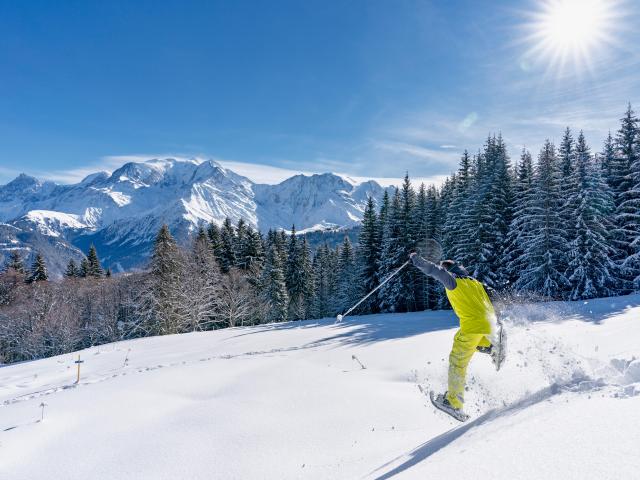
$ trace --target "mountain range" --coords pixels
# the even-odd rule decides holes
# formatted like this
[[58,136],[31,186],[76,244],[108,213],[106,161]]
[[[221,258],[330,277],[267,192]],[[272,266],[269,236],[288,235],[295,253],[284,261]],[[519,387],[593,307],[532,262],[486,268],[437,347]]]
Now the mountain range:
[[296,175],[276,185],[255,183],[212,160],[207,161],[166,158],[127,163],[113,172],[97,172],[72,185],[60,185],[23,174],[0,188],[0,265],[4,262],[10,251],[19,250],[28,261],[37,250],[44,255],[51,273],[55,276],[60,275],[71,257],[79,261],[90,244],[95,244],[104,265],[117,272],[143,267],[147,260],[156,234],[161,225],[166,223],[179,241],[184,243],[199,226],[213,222],[220,225],[227,216],[235,223],[241,218],[253,227],[263,232],[273,229],[290,229],[293,224],[299,232],[346,228],[359,224],[368,198],[380,199],[385,189],[374,181],[359,182],[337,174]]

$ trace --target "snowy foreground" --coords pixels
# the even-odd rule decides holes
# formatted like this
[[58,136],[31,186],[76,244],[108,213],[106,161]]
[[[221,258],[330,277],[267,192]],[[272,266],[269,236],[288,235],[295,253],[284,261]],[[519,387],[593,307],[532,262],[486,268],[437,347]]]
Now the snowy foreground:
[[[330,321],[294,323],[135,340],[93,348],[80,352],[84,361],[81,383],[75,387],[75,354],[0,368],[0,479],[213,479],[308,478],[321,479],[452,478],[515,479],[601,479],[638,478],[640,467],[640,359],[640,310],[639,295],[581,303],[520,306],[511,310],[509,356],[502,372],[495,373],[487,356],[478,355],[472,360],[466,410],[473,417],[463,425],[434,410],[419,388],[444,390],[447,360],[456,322],[450,312],[381,315],[348,319],[339,326]],[[44,421],[39,421],[44,401]]]

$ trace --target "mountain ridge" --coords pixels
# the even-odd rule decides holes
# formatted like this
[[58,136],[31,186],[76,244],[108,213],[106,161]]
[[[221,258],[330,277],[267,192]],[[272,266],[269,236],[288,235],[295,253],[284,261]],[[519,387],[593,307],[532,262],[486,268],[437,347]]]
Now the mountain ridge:
[[219,225],[228,217],[235,223],[241,218],[254,228],[264,232],[270,229],[288,229],[294,224],[299,231],[307,232],[326,229],[348,228],[359,224],[368,198],[380,199],[385,189],[374,181],[357,182],[347,177],[331,173],[293,176],[275,185],[256,183],[213,160],[158,158],[139,162],[127,162],[112,172],[94,172],[76,184],[62,185],[40,179],[23,173],[5,185],[0,186],[0,222],[17,228],[25,234],[21,238],[38,238],[37,242],[22,240],[13,234],[10,242],[0,235],[0,264],[11,250],[21,249],[29,257],[45,243],[54,251],[60,251],[63,258],[55,259],[54,276],[62,273],[59,267],[70,259],[80,260],[89,243],[95,244],[103,261],[117,271],[140,267],[148,256],[154,236],[161,225],[166,223],[179,241],[185,242],[199,226],[212,222]]

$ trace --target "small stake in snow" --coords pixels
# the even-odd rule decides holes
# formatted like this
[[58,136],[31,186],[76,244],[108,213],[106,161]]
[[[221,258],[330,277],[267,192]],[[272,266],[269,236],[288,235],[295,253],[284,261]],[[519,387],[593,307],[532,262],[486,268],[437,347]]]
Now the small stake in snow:
[[78,384],[79,384],[80,380],[80,365],[85,362],[80,359],[80,355],[78,355],[78,359],[73,363],[76,363],[77,365],[77,379],[75,383]]
[[39,405],[41,408],[41,417],[40,422],[42,422],[44,418],[44,410],[47,405],[47,404],[43,402]]
[[128,365],[128,360],[129,354],[131,350],[130,348],[129,348],[125,357],[124,363],[123,367],[129,366]]
[[352,355],[352,360],[353,360],[357,361],[360,365],[362,369],[366,369],[366,366],[363,365],[357,357],[353,354]]

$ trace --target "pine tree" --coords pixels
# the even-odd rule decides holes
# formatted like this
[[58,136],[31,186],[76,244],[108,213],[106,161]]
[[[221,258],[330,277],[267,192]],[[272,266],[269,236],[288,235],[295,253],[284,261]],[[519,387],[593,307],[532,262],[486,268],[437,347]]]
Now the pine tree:
[[263,272],[263,277],[262,281],[264,296],[270,307],[268,311],[267,321],[272,322],[282,322],[287,320],[288,314],[288,307],[289,301],[285,279],[284,271],[280,256],[277,251],[275,246],[271,245],[268,251]]
[[31,270],[31,275],[29,279],[29,283],[44,281],[48,281],[48,275],[46,265],[43,256],[38,252],[36,256],[33,264]]
[[[380,243],[378,219],[375,210],[375,204],[373,198],[369,196],[363,216],[362,227],[359,234],[358,243],[358,275],[357,284],[359,288],[358,292],[359,296],[363,296],[375,289],[378,285],[378,266],[380,255]],[[377,313],[377,298],[374,293],[362,306],[361,311],[369,313]]]
[[453,258],[460,258],[462,255],[461,235],[462,221],[464,211],[468,204],[471,193],[472,171],[472,161],[466,149],[460,161],[460,165],[454,181],[448,188],[446,218],[444,226],[443,245],[448,257]]
[[303,299],[303,310],[300,311],[298,317],[306,319],[311,318],[312,314],[315,294],[315,288],[311,250],[306,237],[304,237],[300,246],[300,261],[301,271],[300,280],[301,284],[300,289],[301,295]]
[[609,132],[604,144],[602,153],[599,156],[599,160],[603,175],[613,195],[614,193],[614,187],[615,181],[614,170],[616,163],[616,152],[613,138],[610,132]]
[[[174,300],[176,318],[179,322],[178,328],[182,331],[197,331],[215,328],[217,322],[226,325],[230,323],[228,318],[218,318],[218,310],[221,300],[221,280],[218,266],[208,233],[201,226],[194,238],[190,255],[181,255],[182,261],[177,270],[177,275],[173,275],[168,278],[170,282],[169,291]],[[173,284],[173,293],[170,289]]]
[[108,267],[105,273],[105,277],[107,278],[111,278],[112,274],[111,268],[109,267]]
[[213,268],[215,256],[211,245],[210,238],[204,228],[200,226],[193,242],[192,255],[196,269],[196,273],[200,276],[206,275],[209,270]]
[[25,274],[26,272],[22,258],[18,252],[14,250],[10,252],[9,259],[5,269],[9,270],[9,269],[19,274]]
[[231,268],[237,265],[236,250],[236,235],[231,220],[227,217],[223,223],[220,236],[220,251],[217,257],[222,273],[228,273]]
[[210,244],[216,259],[220,259],[222,245],[220,228],[214,223],[212,221],[207,228],[207,235],[209,239]]
[[87,267],[86,276],[97,278],[103,277],[104,272],[101,266],[97,253],[95,246],[91,244],[87,257]]
[[534,172],[531,154],[524,148],[516,169],[516,177],[514,185],[514,191],[513,214],[507,237],[507,244],[504,254],[505,273],[508,285],[512,286],[518,279],[526,267],[524,255],[524,247],[529,244],[531,232],[527,229],[533,210],[535,201],[533,187]]
[[182,306],[180,300],[183,294],[183,290],[181,282],[183,261],[181,257],[181,253],[166,224],[161,227],[156,237],[150,263],[150,269],[152,276],[152,282],[145,298],[147,305],[147,332],[154,334],[171,334],[180,332],[183,318],[181,314]]
[[342,245],[339,252],[338,271],[337,311],[343,312],[350,308],[355,302],[357,296],[356,283],[357,276],[354,251],[348,236],[345,235]]
[[639,121],[629,105],[616,139],[616,160],[613,177],[614,193],[616,208],[614,216],[615,228],[613,233],[614,245],[619,253],[618,259],[624,284],[620,293],[628,292],[633,287],[634,283],[640,275],[640,265],[638,261],[638,254],[640,230],[640,188],[637,184],[640,180],[640,129],[638,125]]
[[338,313],[336,308],[337,278],[337,269],[338,262],[334,251],[330,249],[325,242],[316,252],[312,263],[315,295],[312,304],[312,317],[317,318],[332,316]]
[[75,278],[80,277],[80,271],[76,263],[73,259],[71,259],[68,264],[64,274],[65,277],[70,278]]
[[248,227],[244,219],[240,218],[236,226],[235,245],[235,252],[236,264],[238,268],[245,270],[249,268],[250,260],[247,256],[248,245],[249,241],[249,235],[248,231],[250,227]]
[[260,269],[264,261],[264,250],[263,239],[261,235],[258,231],[249,228],[247,234],[246,248],[244,252],[244,263],[247,267],[247,269]]
[[[560,190],[563,201],[560,208],[560,215],[565,235],[567,239],[576,237],[574,217],[573,217],[574,207],[569,204],[569,200],[577,194],[578,187],[574,173],[577,167],[576,162],[576,146],[570,129],[568,126],[565,130],[558,153],[560,168]],[[564,265],[562,268],[566,269],[569,265]]]
[[470,191],[465,200],[458,224],[457,238],[457,248],[454,252],[456,260],[466,267],[479,280],[491,286],[495,286],[498,281],[496,270],[496,243],[500,230],[504,228],[506,216],[501,210],[503,206],[500,195],[494,195],[494,182],[499,162],[506,166],[506,159],[502,160],[498,158],[500,154],[497,137],[489,137],[483,150],[474,159],[472,181]]
[[607,296],[613,293],[612,288],[615,284],[614,271],[615,266],[610,260],[608,215],[613,211],[613,200],[608,186],[602,178],[600,168],[596,165],[581,131],[578,138],[575,153],[575,167],[572,173],[571,183],[573,187],[569,198],[566,204],[571,215],[572,228],[570,228],[568,238],[570,246],[569,263],[566,275],[571,283],[570,299],[574,300],[593,298],[597,296]]
[[575,156],[574,151],[574,140],[570,129],[568,126],[565,131],[558,151],[561,173],[561,188],[564,193],[570,186],[570,180],[574,171]]
[[384,234],[385,227],[388,221],[388,215],[390,207],[390,203],[389,189],[385,189],[381,203],[379,212],[378,217],[378,236],[381,245]]
[[506,146],[500,134],[493,142],[490,154],[490,169],[488,177],[487,218],[490,223],[487,241],[487,253],[483,254],[487,257],[487,271],[479,274],[478,278],[493,287],[502,289],[508,283],[508,276],[506,272],[506,266],[503,260],[507,237],[512,217],[513,192],[510,160],[508,155]]
[[163,224],[154,241],[154,247],[151,259],[151,272],[157,276],[167,276],[175,274],[179,268],[178,247],[167,225]]
[[84,257],[81,261],[79,271],[79,277],[84,278],[88,276],[89,269],[90,271],[89,263],[86,257]]
[[522,257],[524,268],[515,284],[517,291],[522,292],[531,292],[545,297],[559,298],[566,289],[569,283],[564,274],[564,268],[567,264],[565,247],[566,243],[560,212],[560,208],[562,204],[560,188],[560,170],[554,146],[547,140],[539,156],[535,171],[531,208],[526,213],[522,227],[528,233],[522,246],[523,253]]
[[[407,187],[406,178],[402,193],[397,188],[388,211],[385,216],[386,220],[383,236],[379,272],[379,279],[386,278],[408,260],[410,253],[415,250],[415,244],[410,243],[407,233],[408,221],[407,214],[412,208],[405,204],[413,201]],[[412,276],[407,275],[407,269],[394,277],[379,290],[380,307],[382,311],[396,311],[401,312],[410,310],[414,305]],[[415,274],[415,271],[410,271],[410,275]]]
[[[432,185],[427,189],[426,202],[425,238],[442,242],[442,228],[444,215],[442,211],[439,195],[436,186]],[[440,283],[434,279],[423,275],[424,289],[423,298],[424,308],[429,309],[434,309],[438,308],[446,298],[444,289]]]
[[286,283],[289,299],[289,318],[293,320],[299,320],[308,318],[312,310],[313,296],[313,278],[311,253],[305,237],[300,241],[296,234],[295,227],[293,225],[289,241],[287,253],[286,276]]

